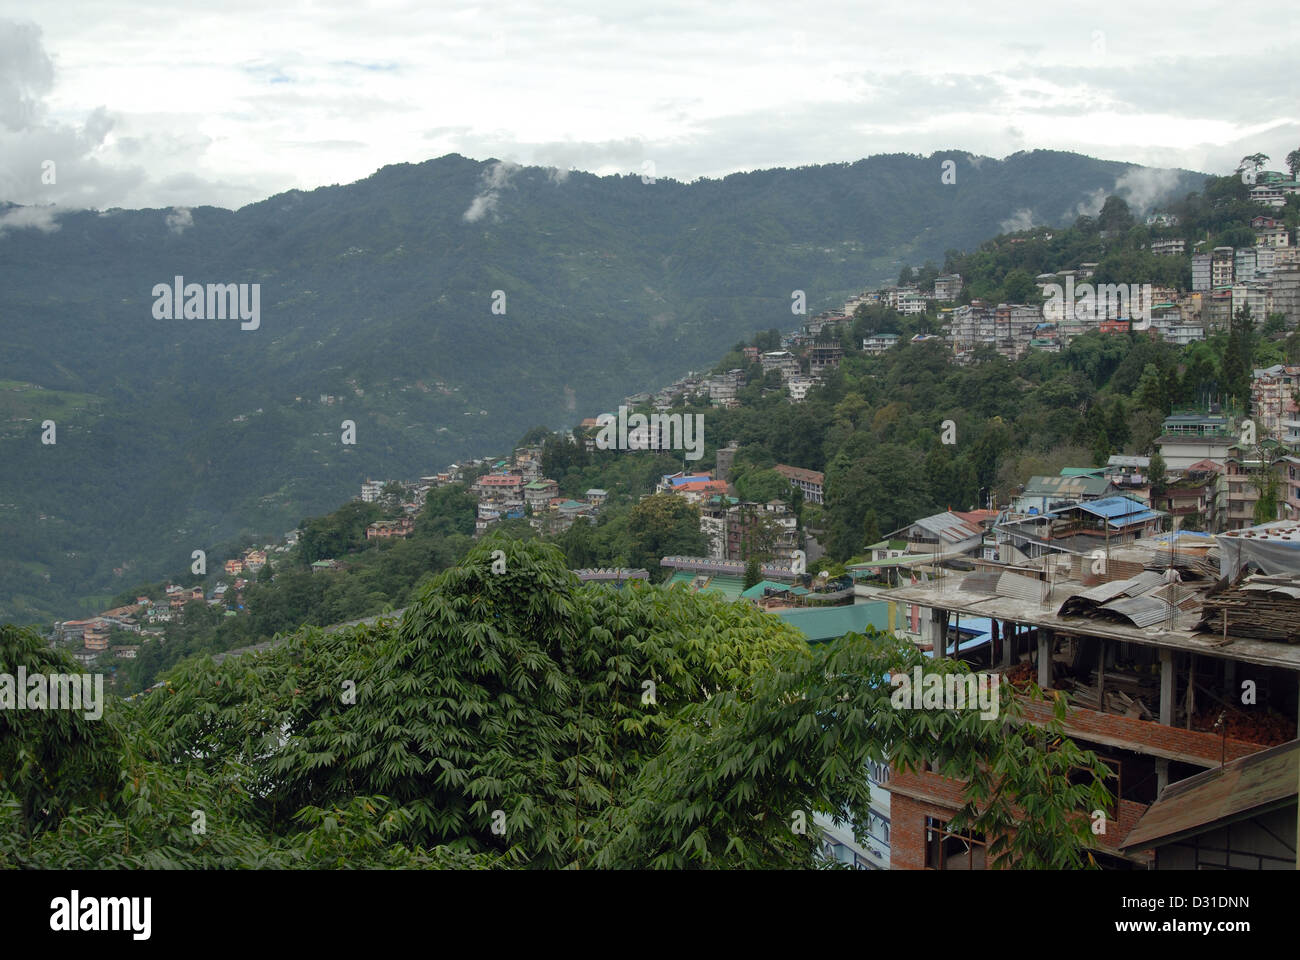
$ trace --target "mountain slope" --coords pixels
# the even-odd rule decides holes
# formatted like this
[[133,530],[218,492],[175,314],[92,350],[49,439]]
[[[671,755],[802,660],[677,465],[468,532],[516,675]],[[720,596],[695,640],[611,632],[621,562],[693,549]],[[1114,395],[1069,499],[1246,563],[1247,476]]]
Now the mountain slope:
[[[709,362],[753,329],[792,326],[791,290],[805,290],[810,314],[898,271],[898,261],[942,260],[944,249],[971,246],[1017,217],[1062,224],[1135,172],[1178,196],[1199,187],[1202,177],[1039,150],[996,161],[960,153],[876,157],[851,164],[760,171],[687,184],[522,168],[455,156],[389,167],[358,183],[285,193],[235,211],[198,207],[185,216],[162,210],[79,212],[60,217],[52,233],[29,229],[0,232],[0,620],[31,621],[88,608],[130,583],[188,567],[190,554],[248,531],[273,536],[351,494],[365,477],[414,476],[468,455],[499,451],[533,425],[561,426]],[[153,288],[180,275],[189,283],[260,283],[260,328],[241,331],[239,320],[155,320]],[[57,443],[41,444],[41,422],[56,420]],[[356,422],[356,445],[340,443],[343,420]],[[942,160],[956,162],[956,184],[941,183]],[[492,313],[494,290],[505,293],[505,315]]]

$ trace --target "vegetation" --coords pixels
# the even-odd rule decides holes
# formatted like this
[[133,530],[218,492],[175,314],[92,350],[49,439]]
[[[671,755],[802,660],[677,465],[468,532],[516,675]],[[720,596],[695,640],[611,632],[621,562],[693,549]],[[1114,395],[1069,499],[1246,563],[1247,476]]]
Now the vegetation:
[[[1045,751],[1042,737],[1059,738],[1059,721],[1048,731],[1014,723],[1016,706],[1004,688],[1000,717],[982,721],[977,711],[894,709],[885,674],[922,664],[914,646],[875,633],[809,649],[793,629],[757,609],[678,589],[580,586],[554,546],[491,537],[429,583],[403,618],[328,634],[304,627],[268,651],[225,660],[195,659],[170,673],[167,685],[134,701],[110,700],[98,722],[71,711],[0,711],[0,867],[201,868],[534,867],[808,867],[822,865],[811,817],[816,811],[866,825],[866,761],[886,759],[901,771],[934,759],[942,772],[971,778],[964,818],[992,836],[1014,822],[1018,831],[989,850],[995,866],[1072,867],[1089,863],[1088,811],[1103,805],[1104,766],[1063,739]],[[75,665],[28,630],[0,627],[0,671],[75,672]],[[1077,768],[1094,773],[1087,785],[1069,782]],[[493,572],[493,551],[505,554],[505,573]],[[945,660],[938,670],[964,672],[965,665]]]

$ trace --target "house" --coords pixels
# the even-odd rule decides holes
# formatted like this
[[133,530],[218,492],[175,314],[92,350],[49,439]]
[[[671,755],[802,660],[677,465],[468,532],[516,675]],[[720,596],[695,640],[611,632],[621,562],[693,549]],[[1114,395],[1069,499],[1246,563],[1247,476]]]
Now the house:
[[223,566],[226,573],[233,576],[244,572],[244,562],[239,559],[233,558],[225,561]]
[[1175,412],[1164,419],[1161,436],[1156,440],[1156,446],[1169,471],[1179,473],[1200,460],[1213,460],[1221,463],[1227,455],[1229,448],[1237,439],[1234,419],[1229,415],[1213,410],[1209,412]]
[[1109,549],[1160,533],[1165,514],[1146,503],[1128,496],[1109,496],[1104,498],[1064,504],[1036,514],[1006,518],[995,526],[1000,561],[1004,563],[1016,564],[1058,553],[1089,555],[1096,551]]
[[415,522],[412,516],[404,516],[399,519],[374,521],[366,527],[366,539],[406,538],[414,530]]
[[521,493],[525,484],[524,478],[520,474],[506,473],[489,473],[478,478],[470,487],[470,492],[479,496],[491,494],[502,495],[513,494],[517,495]]
[[598,488],[591,488],[586,491],[584,495],[587,500],[594,507],[598,507],[604,504],[608,498],[608,491]]
[[1016,514],[1032,515],[1045,513],[1054,508],[1074,502],[1099,499],[1115,494],[1117,487],[1110,478],[1091,474],[1070,476],[1033,476],[1027,482],[1023,490],[1013,501],[1012,512]]
[[764,375],[774,369],[779,371],[783,381],[800,374],[800,364],[798,358],[788,351],[779,350],[766,352],[761,355],[760,361]]
[[558,496],[558,482],[545,478],[539,478],[525,485],[523,491],[525,505],[531,508],[534,514],[539,513],[545,509],[551,498]]
[[874,356],[881,355],[899,343],[900,337],[897,333],[877,333],[862,341],[862,349],[867,353]]
[[792,486],[800,490],[803,496],[804,502],[818,504],[824,503],[824,473],[817,471],[809,470],[783,464],[778,464],[773,467],[774,471],[788,480]]
[[961,293],[963,282],[960,274],[940,275],[934,281],[933,299],[938,300],[950,301],[956,299]]
[[1185,240],[1178,238],[1173,239],[1153,240],[1150,245],[1150,251],[1153,255],[1162,256],[1168,256],[1183,255],[1185,248]]
[[907,555],[927,554],[949,558],[964,555],[977,555],[981,550],[986,529],[985,522],[991,523],[997,513],[990,511],[980,511],[964,514],[948,511],[920,519],[893,533],[888,539],[897,538],[905,541]]

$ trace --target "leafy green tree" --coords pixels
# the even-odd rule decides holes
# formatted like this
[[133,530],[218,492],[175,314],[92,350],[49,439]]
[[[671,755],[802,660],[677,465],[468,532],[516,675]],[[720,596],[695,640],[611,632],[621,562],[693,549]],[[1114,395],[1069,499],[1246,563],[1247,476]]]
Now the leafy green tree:
[[762,576],[759,561],[756,557],[751,557],[746,561],[744,573],[743,585],[746,590],[761,582]]

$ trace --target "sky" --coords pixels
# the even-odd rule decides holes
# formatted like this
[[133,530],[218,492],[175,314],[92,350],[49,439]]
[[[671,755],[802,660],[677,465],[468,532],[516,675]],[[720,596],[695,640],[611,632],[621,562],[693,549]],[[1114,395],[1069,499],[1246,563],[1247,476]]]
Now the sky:
[[[443,3],[438,0],[322,2],[96,0],[0,1],[0,201],[67,208],[241,206],[285,190],[352,182],[390,163],[417,162],[450,153],[605,174],[633,172],[686,180],[760,168],[851,161],[875,154],[956,149],[994,157],[1037,148],[1074,151],[1105,159],[1218,173],[1232,172],[1244,154],[1263,152],[1275,170],[1300,142],[1300,20],[1291,1],[1250,4],[1113,2],[1078,4],[888,2],[569,2]],[[11,227],[46,215],[32,209],[5,214]]]

